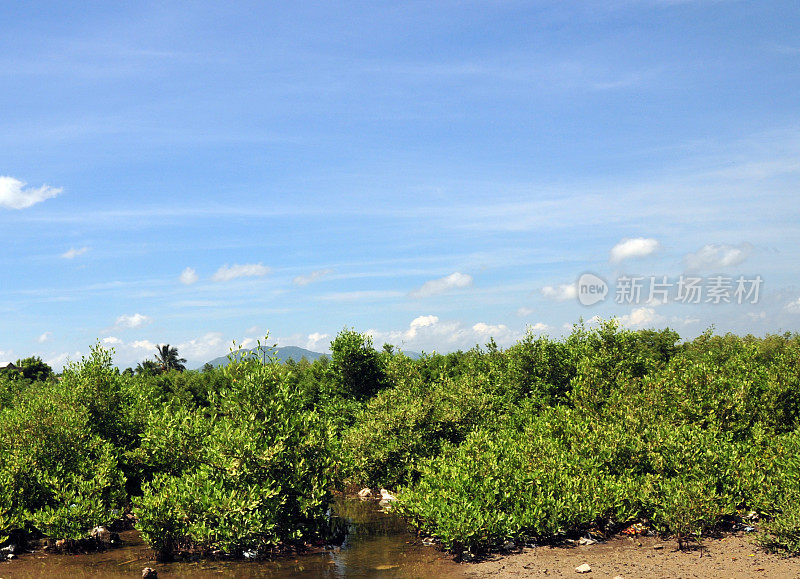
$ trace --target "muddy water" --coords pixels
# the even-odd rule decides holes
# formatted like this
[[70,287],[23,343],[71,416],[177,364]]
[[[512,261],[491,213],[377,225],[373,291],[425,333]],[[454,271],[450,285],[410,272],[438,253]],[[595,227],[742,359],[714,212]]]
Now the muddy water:
[[353,500],[343,500],[336,503],[334,513],[348,529],[347,538],[341,547],[328,549],[322,552],[258,562],[242,561],[206,561],[157,563],[135,530],[122,533],[123,547],[105,552],[85,555],[50,555],[39,552],[24,554],[17,560],[0,563],[0,578],[66,577],[77,578],[127,578],[140,577],[143,567],[152,567],[158,571],[159,578],[254,577],[292,578],[297,577],[326,577],[446,578],[463,576],[459,566],[442,553],[430,547],[423,546],[408,532],[402,520],[395,516],[381,512],[376,503]]

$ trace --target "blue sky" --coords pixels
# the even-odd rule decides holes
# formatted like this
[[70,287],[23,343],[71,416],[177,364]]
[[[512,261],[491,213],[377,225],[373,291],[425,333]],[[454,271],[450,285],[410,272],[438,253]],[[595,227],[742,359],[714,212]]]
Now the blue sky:
[[[530,330],[558,337],[577,321],[617,316],[626,327],[672,327],[689,338],[713,325],[719,332],[755,333],[800,330],[800,39],[800,6],[795,2],[621,0],[602,2],[527,2],[133,3],[3,2],[0,11],[0,238],[3,242],[0,362],[37,354],[58,368],[68,359],[77,360],[97,341],[116,350],[116,362],[124,367],[152,356],[158,343],[175,344],[193,366],[227,352],[233,339],[248,344],[269,332],[271,342],[323,351],[343,326],[371,332],[378,346],[387,341],[408,350],[451,351],[495,339],[506,346]],[[757,300],[715,302],[682,303],[673,295],[658,299],[617,300],[622,276],[666,279],[676,292],[681,276],[695,276],[707,290],[712,278],[762,280]],[[610,287],[605,301],[586,307],[577,300],[576,279],[590,271]]]

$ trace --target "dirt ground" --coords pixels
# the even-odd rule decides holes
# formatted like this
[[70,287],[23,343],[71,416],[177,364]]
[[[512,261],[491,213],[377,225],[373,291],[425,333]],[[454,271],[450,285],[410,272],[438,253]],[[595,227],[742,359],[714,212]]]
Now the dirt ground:
[[[462,565],[467,575],[474,577],[532,577],[637,578],[771,578],[800,578],[800,558],[785,558],[765,552],[752,543],[749,537],[732,535],[720,539],[704,539],[702,549],[678,551],[676,540],[662,541],[652,537],[620,538],[587,546],[555,547],[544,546],[525,549],[521,552],[492,557],[482,562]],[[579,574],[574,569],[585,563],[591,567],[591,572]]]

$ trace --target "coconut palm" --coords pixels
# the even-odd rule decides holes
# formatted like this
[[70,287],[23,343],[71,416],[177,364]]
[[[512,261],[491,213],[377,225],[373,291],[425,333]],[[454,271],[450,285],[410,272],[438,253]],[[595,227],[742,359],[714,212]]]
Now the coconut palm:
[[186,369],[185,364],[187,360],[184,358],[178,358],[178,351],[177,347],[172,347],[168,344],[166,344],[157,346],[157,351],[156,360],[160,365],[163,371],[175,370],[183,372]]
[[139,375],[152,376],[158,375],[161,371],[161,366],[152,360],[144,360],[138,364],[136,370],[135,368],[135,373]]

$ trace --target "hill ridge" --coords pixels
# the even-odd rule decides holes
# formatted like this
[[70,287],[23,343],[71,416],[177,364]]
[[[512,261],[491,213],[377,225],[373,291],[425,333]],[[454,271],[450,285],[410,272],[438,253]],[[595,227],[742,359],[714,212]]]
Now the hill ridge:
[[222,367],[227,366],[230,362],[230,356],[235,355],[237,359],[252,352],[260,350],[267,353],[277,358],[280,362],[285,362],[290,359],[298,363],[304,356],[310,363],[328,354],[312,351],[296,346],[287,346],[274,348],[267,346],[261,346],[250,349],[242,349],[225,356],[221,356],[207,362],[215,367]]

